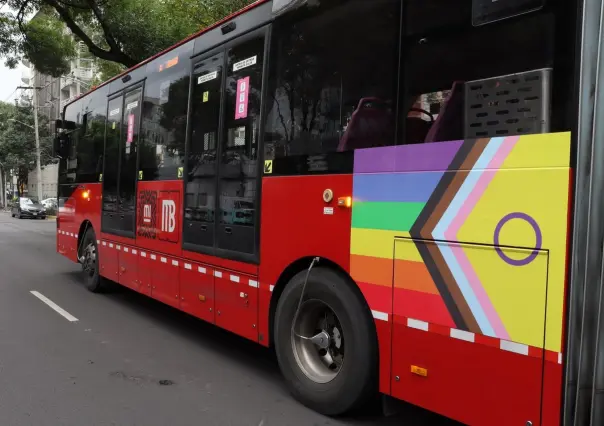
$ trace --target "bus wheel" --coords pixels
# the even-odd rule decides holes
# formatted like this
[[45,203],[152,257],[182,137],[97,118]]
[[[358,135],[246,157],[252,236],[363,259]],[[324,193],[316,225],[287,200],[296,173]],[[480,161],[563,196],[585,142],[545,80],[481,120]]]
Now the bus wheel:
[[84,273],[85,285],[88,290],[95,293],[104,291],[103,280],[99,273],[98,256],[98,248],[96,242],[96,236],[91,227],[86,232],[82,241],[79,255],[79,259]]
[[276,310],[274,327],[275,347],[280,368],[293,395],[306,406],[325,415],[340,415],[363,405],[377,392],[377,365],[378,361],[377,342],[373,320],[361,297],[341,275],[331,269],[316,267],[310,272],[301,304],[299,304],[307,274],[306,270],[299,273],[288,283],[281,296]]

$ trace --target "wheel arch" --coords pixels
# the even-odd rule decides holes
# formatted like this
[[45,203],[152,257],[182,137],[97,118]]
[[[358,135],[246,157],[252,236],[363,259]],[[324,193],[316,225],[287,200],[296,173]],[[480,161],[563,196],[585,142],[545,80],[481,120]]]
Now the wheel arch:
[[[302,271],[307,270],[315,256],[308,256],[296,260],[287,266],[280,275],[274,286],[271,296],[269,308],[269,346],[274,348],[274,322],[276,310],[279,300],[286,286],[295,275]],[[373,337],[375,341],[375,346],[378,351],[378,360],[379,358],[379,349],[377,331],[370,307],[360,288],[345,269],[335,262],[328,258],[320,257],[319,261],[315,266],[327,267],[340,275],[357,294],[362,301],[367,314],[372,320]]]
[[81,243],[84,237],[85,233],[88,229],[92,229],[94,232],[94,227],[91,221],[87,219],[83,220],[79,227],[77,235],[78,240],[77,241],[77,250],[76,257],[79,257],[79,252],[81,245]]

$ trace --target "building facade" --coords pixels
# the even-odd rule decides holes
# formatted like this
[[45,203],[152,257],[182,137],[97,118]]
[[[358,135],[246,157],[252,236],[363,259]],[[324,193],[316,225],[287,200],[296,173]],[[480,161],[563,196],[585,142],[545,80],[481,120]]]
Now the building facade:
[[[37,99],[38,115],[48,117],[50,135],[54,134],[54,121],[59,119],[64,106],[71,101],[90,89],[94,75],[94,63],[92,58],[85,58],[87,51],[85,45],[80,42],[77,47],[77,54],[70,64],[70,72],[66,75],[57,78],[37,72],[31,63],[23,62],[29,68],[22,77],[23,83],[29,86],[38,87]],[[56,197],[58,180],[58,169],[56,164],[48,164],[42,167],[42,198]],[[38,177],[35,169],[29,172],[27,189],[29,194],[33,196],[37,194]],[[29,92],[24,96],[32,96]]]

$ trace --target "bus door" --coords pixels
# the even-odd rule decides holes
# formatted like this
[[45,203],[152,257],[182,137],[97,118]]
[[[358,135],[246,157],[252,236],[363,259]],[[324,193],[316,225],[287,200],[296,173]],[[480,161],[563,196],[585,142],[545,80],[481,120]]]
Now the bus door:
[[105,158],[103,176],[102,232],[113,234],[125,237],[134,238],[135,234],[135,225],[137,166],[137,144],[142,103],[142,90],[140,86],[128,90],[109,99],[106,127]]
[[[193,67],[191,110],[185,197],[183,229],[183,245],[185,249],[243,262],[256,263],[258,258],[258,217],[259,195],[258,162],[262,82],[266,33],[264,28],[246,35],[199,59]],[[214,299],[217,325],[257,341],[257,277],[231,274],[228,270],[218,270],[214,272],[212,298]]]

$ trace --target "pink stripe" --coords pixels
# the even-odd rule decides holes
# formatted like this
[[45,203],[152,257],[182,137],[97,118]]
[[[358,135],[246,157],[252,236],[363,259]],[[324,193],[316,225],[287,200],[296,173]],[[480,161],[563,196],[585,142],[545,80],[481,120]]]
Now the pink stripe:
[[[451,241],[458,240],[457,235],[461,227],[465,222],[484,193],[498,170],[514,147],[519,139],[518,136],[505,138],[499,149],[489,163],[486,169],[482,171],[472,171],[472,173],[481,173],[477,183],[445,232],[445,238]],[[453,252],[464,273],[495,332],[497,337],[504,339],[509,339],[509,335],[484,289],[469,260],[463,250],[462,246],[450,246]]]

